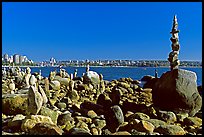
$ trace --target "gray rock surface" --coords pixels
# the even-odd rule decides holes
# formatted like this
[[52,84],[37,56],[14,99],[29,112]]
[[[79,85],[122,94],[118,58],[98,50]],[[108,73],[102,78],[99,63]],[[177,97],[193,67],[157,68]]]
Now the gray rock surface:
[[35,86],[30,86],[28,94],[28,111],[30,114],[34,114],[35,115],[39,112],[41,108],[43,103],[43,99],[41,95],[38,91],[37,88],[33,87]]
[[197,78],[195,72],[190,71],[182,69],[174,69],[173,71],[169,71],[163,74],[162,75],[161,77],[156,83],[152,90],[152,96],[154,105],[157,106],[162,109],[167,110],[169,110],[180,113],[179,112],[183,113],[184,112],[189,113],[190,116],[194,116],[201,108],[202,104],[202,99],[197,90],[197,86],[196,82]]
[[91,71],[89,71],[85,73],[83,77],[83,82],[87,84],[90,83],[94,84],[95,85],[99,84],[100,83],[100,79],[99,74],[95,73],[97,72]]
[[108,128],[111,132],[115,132],[119,126],[120,125],[124,122],[124,118],[123,113],[121,109],[118,105],[115,105],[111,107],[106,113],[106,119]]

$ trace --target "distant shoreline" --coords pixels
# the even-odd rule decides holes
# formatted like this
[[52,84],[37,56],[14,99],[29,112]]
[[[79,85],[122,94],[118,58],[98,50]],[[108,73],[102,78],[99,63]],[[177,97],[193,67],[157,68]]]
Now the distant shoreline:
[[[96,67],[107,68],[111,67],[114,68],[118,68],[116,67],[121,68],[171,68],[167,66],[150,67],[148,66],[149,67],[144,67],[130,66],[88,66],[91,67]],[[14,66],[15,67],[19,67],[24,68],[28,67],[32,68],[39,67],[37,68],[46,67],[54,67],[58,68],[60,66]],[[180,68],[202,68],[202,66],[195,66],[197,67],[189,66],[180,66]],[[68,67],[87,67],[85,66],[65,66]],[[12,66],[2,66],[2,68],[5,67],[5,68],[12,67],[14,67]],[[61,67],[64,68],[66,67]]]

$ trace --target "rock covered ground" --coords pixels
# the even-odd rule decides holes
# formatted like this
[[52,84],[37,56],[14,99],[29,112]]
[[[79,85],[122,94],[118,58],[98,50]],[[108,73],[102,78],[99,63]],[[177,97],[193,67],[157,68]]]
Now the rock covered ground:
[[[13,71],[4,72],[2,76],[2,134],[5,135],[202,135],[202,112],[201,110],[193,116],[189,116],[188,113],[176,113],[172,111],[168,111],[162,110],[154,106],[152,99],[152,92],[151,85],[142,87],[140,85],[140,81],[129,78],[123,78],[116,80],[109,81],[103,80],[102,75],[90,74],[94,77],[89,77],[89,74],[82,77],[73,77],[64,72],[56,73],[52,71],[49,78],[43,78],[40,74],[36,73],[30,74],[30,71],[24,73],[20,71]],[[146,76],[147,79],[152,79],[155,77],[150,76]],[[14,83],[15,88],[11,87]]]

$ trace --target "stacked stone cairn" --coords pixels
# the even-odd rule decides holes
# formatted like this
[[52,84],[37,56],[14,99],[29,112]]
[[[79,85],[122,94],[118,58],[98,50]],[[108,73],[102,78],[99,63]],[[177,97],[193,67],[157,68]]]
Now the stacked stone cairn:
[[91,70],[88,65],[84,73],[80,78],[76,78],[76,72],[73,78],[66,70],[61,68],[59,72],[55,71],[50,72],[49,77],[44,77],[36,72],[32,73],[30,68],[27,68],[25,73],[17,68],[13,67],[8,69],[3,69],[2,82],[2,134],[5,135],[202,135],[202,99],[198,94],[196,82],[196,76],[194,72],[178,69],[174,69],[165,73],[159,78],[150,75],[144,76],[141,80],[146,81],[145,86],[140,86],[141,81],[128,78],[121,78],[109,81],[105,80],[103,75]]
[[175,14],[173,21],[173,25],[172,30],[170,33],[172,34],[172,37],[170,39],[172,43],[171,45],[172,49],[172,52],[170,52],[168,60],[170,63],[171,70],[176,69],[178,69],[179,64],[180,66],[180,61],[178,59],[179,51],[180,47],[179,40],[178,32],[179,34],[178,25],[177,19]]

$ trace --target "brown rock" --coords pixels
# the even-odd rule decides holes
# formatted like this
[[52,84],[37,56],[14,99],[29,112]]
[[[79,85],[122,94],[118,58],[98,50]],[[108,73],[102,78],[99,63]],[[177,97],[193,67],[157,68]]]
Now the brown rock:
[[56,125],[48,123],[38,123],[30,130],[29,134],[34,135],[61,135],[63,134],[63,130],[61,129]]
[[132,135],[128,132],[126,131],[119,131],[117,132],[116,132],[110,135]]

